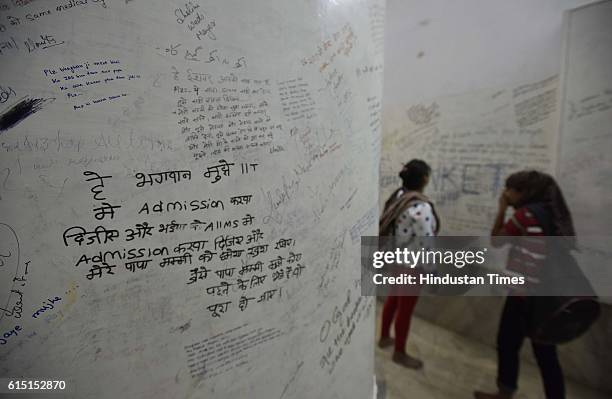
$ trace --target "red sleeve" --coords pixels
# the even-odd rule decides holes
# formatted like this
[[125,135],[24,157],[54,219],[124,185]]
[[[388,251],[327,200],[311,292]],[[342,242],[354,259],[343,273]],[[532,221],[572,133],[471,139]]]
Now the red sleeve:
[[519,208],[505,224],[503,228],[507,235],[516,236],[520,236],[525,234],[527,223],[529,218],[526,213],[527,213],[527,208]]

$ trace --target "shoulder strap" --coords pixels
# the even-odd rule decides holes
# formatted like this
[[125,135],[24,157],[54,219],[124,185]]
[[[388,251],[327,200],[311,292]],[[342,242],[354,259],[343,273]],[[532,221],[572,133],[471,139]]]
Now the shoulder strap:
[[384,208],[383,212],[387,210],[397,199],[398,201],[397,195],[400,190],[402,190],[402,188],[399,188],[393,191],[393,192],[388,198],[385,202]]

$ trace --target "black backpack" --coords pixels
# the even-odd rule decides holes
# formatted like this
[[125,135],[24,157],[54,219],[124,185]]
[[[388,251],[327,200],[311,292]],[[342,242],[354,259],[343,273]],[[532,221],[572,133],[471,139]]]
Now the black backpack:
[[[559,344],[568,342],[577,338],[586,332],[599,317],[601,310],[601,306],[592,286],[581,270],[569,248],[564,248],[561,244],[559,249],[548,253],[544,264],[539,274],[540,283],[533,293],[527,298],[529,305],[529,313],[526,320],[527,334],[533,341],[546,344]],[[535,204],[527,207],[538,221],[546,236],[553,235],[552,219],[548,210],[543,204]],[[568,296],[559,296],[559,292],[567,292]],[[552,295],[546,295],[549,290]]]

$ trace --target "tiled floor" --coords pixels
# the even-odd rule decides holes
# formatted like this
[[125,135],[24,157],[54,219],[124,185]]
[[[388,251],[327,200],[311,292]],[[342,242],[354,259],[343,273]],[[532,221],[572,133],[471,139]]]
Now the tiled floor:
[[[423,360],[425,364],[424,369],[417,371],[406,369],[391,362],[392,348],[382,350],[376,347],[376,368],[379,391],[384,391],[386,399],[468,399],[473,397],[474,389],[495,390],[496,354],[493,348],[483,345],[415,317],[413,320],[407,348],[409,353]],[[534,365],[523,362],[521,366],[520,387],[515,399],[544,399],[538,368]],[[568,399],[599,399],[610,398],[609,394],[600,393],[570,381],[566,381]],[[377,312],[380,317],[381,304],[379,302]]]

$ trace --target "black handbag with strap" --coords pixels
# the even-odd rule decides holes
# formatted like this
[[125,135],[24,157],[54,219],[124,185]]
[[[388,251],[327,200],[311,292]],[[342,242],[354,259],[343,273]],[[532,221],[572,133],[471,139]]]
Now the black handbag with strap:
[[[586,332],[600,316],[601,306],[592,286],[580,268],[569,248],[560,245],[553,251],[548,251],[546,260],[539,274],[540,283],[533,295],[528,297],[529,309],[526,322],[528,335],[533,341],[546,344],[561,344],[574,340]],[[543,204],[535,204],[527,207],[538,221],[546,236],[553,235],[552,220],[549,212]],[[567,292],[568,296],[559,296],[559,292]],[[547,289],[554,295],[546,296]]]

